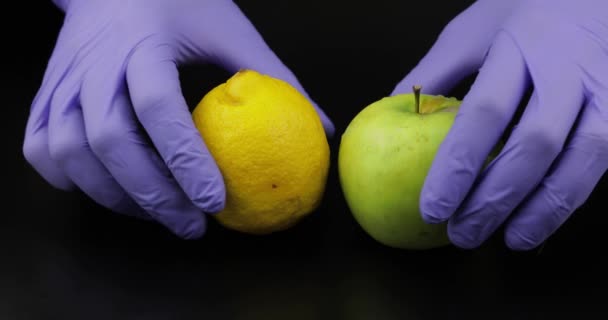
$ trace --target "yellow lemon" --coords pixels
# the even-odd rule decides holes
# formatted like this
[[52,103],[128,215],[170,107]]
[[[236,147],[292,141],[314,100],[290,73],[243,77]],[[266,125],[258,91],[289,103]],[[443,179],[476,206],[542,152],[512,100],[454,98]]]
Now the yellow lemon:
[[215,216],[220,223],[227,228],[251,234],[265,234],[286,229],[294,225],[317,208],[323,195],[330,162],[330,150],[321,121],[311,102],[287,82],[250,70],[242,70],[206,94],[193,111],[193,120],[222,174],[226,187],[226,208]]

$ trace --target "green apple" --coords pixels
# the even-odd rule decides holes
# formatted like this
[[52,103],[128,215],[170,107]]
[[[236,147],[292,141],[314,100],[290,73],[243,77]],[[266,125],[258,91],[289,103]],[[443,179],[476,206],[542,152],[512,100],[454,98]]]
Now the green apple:
[[386,97],[367,106],[351,122],[341,137],[338,159],[338,167],[341,186],[347,203],[354,217],[361,227],[374,239],[387,246],[404,249],[421,250],[444,246],[450,244],[447,234],[446,224],[428,224],[423,221],[419,209],[420,193],[425,179],[438,149],[452,125],[461,102],[455,98],[421,94],[418,85],[411,93]]

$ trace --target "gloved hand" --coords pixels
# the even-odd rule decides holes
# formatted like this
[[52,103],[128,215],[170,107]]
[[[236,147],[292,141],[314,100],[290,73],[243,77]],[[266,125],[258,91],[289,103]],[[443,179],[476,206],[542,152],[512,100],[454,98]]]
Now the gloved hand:
[[[298,80],[270,49],[254,27],[231,0],[55,0],[56,4],[66,12],[65,20],[40,88],[31,108],[23,149],[27,161],[52,185],[61,189],[79,188],[98,203],[112,210],[158,221],[182,238],[197,238],[205,233],[206,215],[220,211],[225,205],[225,189],[222,177],[193,123],[180,87],[177,65],[184,63],[215,63],[234,73],[242,68],[253,69],[287,81],[306,95]],[[329,119],[317,108],[328,136],[335,130]]]
[[[421,84],[427,94],[445,94],[464,77],[480,71],[464,100],[454,124],[437,154],[423,188],[420,200],[420,207],[424,220],[431,224],[448,220],[448,232],[452,243],[463,248],[473,248],[482,244],[502,224],[505,228],[504,240],[508,247],[517,250],[533,249],[543,242],[561,226],[586,200],[608,168],[608,2],[603,0],[527,0],[523,1],[479,0],[449,23],[429,52],[392,93],[410,92],[413,84]],[[528,87],[532,87],[532,95],[500,154],[484,169],[484,162],[514,116],[516,110]]]

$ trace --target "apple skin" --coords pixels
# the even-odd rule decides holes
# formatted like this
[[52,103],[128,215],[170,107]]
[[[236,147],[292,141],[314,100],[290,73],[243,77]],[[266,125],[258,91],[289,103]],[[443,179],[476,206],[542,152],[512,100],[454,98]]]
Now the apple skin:
[[415,95],[411,93],[386,97],[367,106],[353,119],[341,137],[338,159],[338,167],[340,182],[345,199],[356,221],[372,238],[389,247],[414,250],[425,250],[450,245],[446,224],[427,224],[422,219],[419,207],[419,200],[422,186],[438,149],[452,125],[461,102],[454,98],[421,94],[419,98],[419,109],[416,113]]

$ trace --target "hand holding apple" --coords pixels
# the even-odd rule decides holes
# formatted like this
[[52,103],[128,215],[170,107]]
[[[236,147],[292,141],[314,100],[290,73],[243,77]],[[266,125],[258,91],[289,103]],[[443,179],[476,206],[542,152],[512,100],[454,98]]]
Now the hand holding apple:
[[[426,94],[446,94],[464,78],[477,73],[474,83],[464,98],[454,123],[437,153],[421,192],[420,207],[424,220],[430,223],[448,224],[448,235],[452,243],[462,248],[476,248],[486,241],[499,227],[504,226],[504,243],[513,250],[530,250],[541,244],[559,228],[581,206],[585,203],[608,169],[608,2],[601,0],[543,0],[521,1],[479,0],[450,22],[431,49],[414,69],[396,87],[393,94],[408,92],[414,84],[424,84]],[[486,158],[497,141],[506,134],[508,138],[500,154],[483,170]],[[516,119],[519,105],[525,105],[520,119]],[[526,99],[528,89],[532,91],[531,99]],[[515,126],[511,132],[506,131],[514,122]]]

